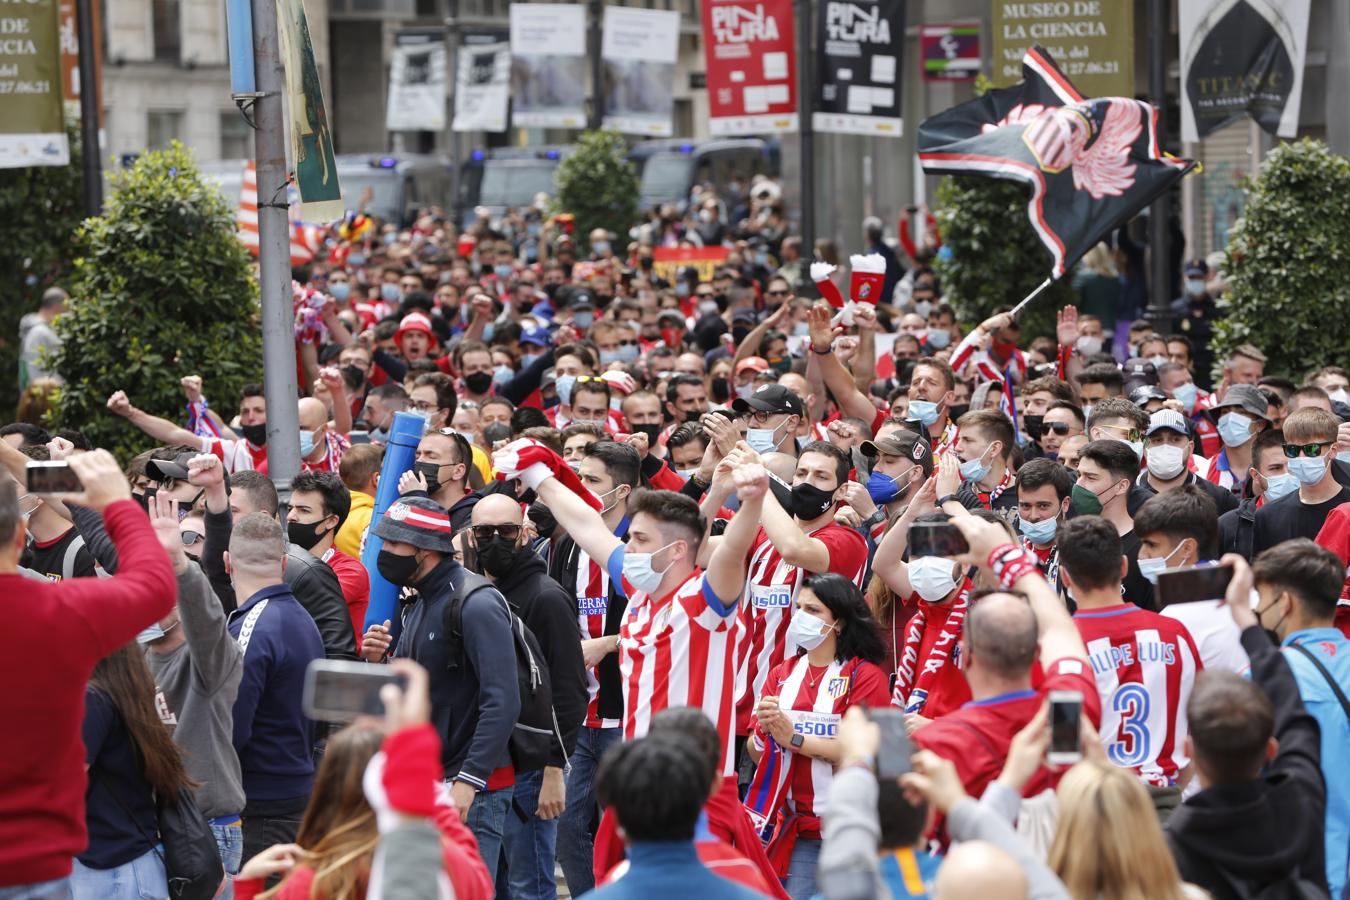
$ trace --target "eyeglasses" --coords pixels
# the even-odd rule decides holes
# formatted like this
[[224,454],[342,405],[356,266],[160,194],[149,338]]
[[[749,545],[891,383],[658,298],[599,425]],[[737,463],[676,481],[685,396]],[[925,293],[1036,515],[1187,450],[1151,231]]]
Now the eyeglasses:
[[637,346],[639,341],[630,339],[628,340],[619,340],[617,343],[618,346]]
[[1311,458],[1319,457],[1324,447],[1332,446],[1332,441],[1302,444],[1286,443],[1282,445],[1284,454],[1288,459],[1297,459],[1300,455]]
[[1132,442],[1136,442],[1144,439],[1141,431],[1137,428],[1126,426],[1102,424],[1099,427],[1126,432],[1126,439]]
[[497,534],[507,541],[515,541],[520,534],[521,526],[513,523],[504,523],[496,525],[488,524],[470,526],[476,543],[482,544],[491,541]]
[[791,292],[787,290],[781,291],[765,291],[765,296],[770,297],[784,297],[789,296]]
[[1042,424],[1040,431],[1041,436],[1047,436],[1052,433],[1062,436],[1069,434],[1070,426],[1068,423],[1056,422],[1046,422]]
[[575,384],[582,384],[595,383],[608,385],[608,381],[600,376],[582,375],[575,377]]
[[203,539],[203,534],[196,531],[188,530],[180,533],[182,544],[186,547],[191,546]]

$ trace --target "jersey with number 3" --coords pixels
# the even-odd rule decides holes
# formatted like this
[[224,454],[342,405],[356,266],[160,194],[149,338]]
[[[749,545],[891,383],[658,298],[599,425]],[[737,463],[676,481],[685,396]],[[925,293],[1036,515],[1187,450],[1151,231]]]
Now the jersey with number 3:
[[1197,674],[1202,668],[1199,652],[1184,624],[1126,603],[1103,608],[1077,611],[1073,618],[1086,645],[1102,705],[1101,737],[1111,763],[1135,770],[1145,783],[1160,787],[1174,786],[1179,769],[1188,764],[1181,744],[1187,731],[1186,706]]

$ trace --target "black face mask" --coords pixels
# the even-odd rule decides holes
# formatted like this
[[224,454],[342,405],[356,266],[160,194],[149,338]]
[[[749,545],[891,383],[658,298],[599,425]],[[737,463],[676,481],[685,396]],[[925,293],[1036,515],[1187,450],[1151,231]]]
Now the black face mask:
[[728,379],[724,378],[713,378],[711,384],[711,394],[713,402],[723,405],[730,401],[731,393],[731,389]]
[[321,522],[310,523],[290,522],[287,525],[287,536],[290,542],[299,546],[308,551],[318,544],[332,529],[325,529],[321,531]]
[[805,483],[796,485],[791,488],[791,506],[787,508],[794,516],[804,521],[809,521],[824,515],[833,505],[833,491],[825,491],[810,484]]
[[364,383],[365,377],[365,371],[359,366],[355,364],[347,364],[341,368],[347,384],[351,386],[353,389],[358,388]]
[[557,521],[547,506],[536,502],[531,505],[528,510],[528,517],[534,524],[536,533],[541,537],[547,539],[552,536],[557,527]]
[[954,423],[969,410],[969,404],[954,404],[947,408],[949,420]]
[[418,562],[415,556],[402,556],[382,548],[377,555],[377,570],[379,574],[392,584],[400,587],[409,585],[418,567]]
[[241,425],[241,431],[246,440],[256,446],[264,446],[266,443],[266,426],[264,422],[259,424],[247,425]]
[[434,463],[426,462],[416,462],[413,468],[416,473],[422,475],[427,485],[427,493],[432,496],[438,491],[442,484],[439,478],[439,473],[442,466]]
[[500,578],[511,572],[515,565],[518,549],[515,543],[500,537],[496,537],[486,542],[477,543],[477,556],[485,573],[495,578]]
[[497,441],[506,440],[510,438],[511,434],[509,425],[501,422],[494,422],[484,427],[483,435],[485,443],[490,447],[494,446]]
[[464,377],[464,382],[467,389],[470,393],[479,395],[487,393],[491,387],[493,375],[491,372],[477,372]]
[[1032,441],[1039,443],[1042,437],[1041,433],[1044,419],[1043,415],[1023,415],[1023,426],[1025,431]]
[[649,448],[655,448],[662,425],[658,424],[646,424],[644,425],[629,425],[633,433],[644,434],[648,439],[648,444]]
[[132,499],[144,510],[148,513],[148,509],[150,501],[157,493],[157,488],[151,487],[146,489],[140,494],[133,494]]

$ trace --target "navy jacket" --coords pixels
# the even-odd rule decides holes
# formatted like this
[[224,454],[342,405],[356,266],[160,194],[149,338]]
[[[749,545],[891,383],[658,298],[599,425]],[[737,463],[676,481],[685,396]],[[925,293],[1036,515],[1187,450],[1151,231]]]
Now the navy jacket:
[[746,900],[763,896],[735,882],[716,875],[702,864],[692,841],[634,842],[627,847],[629,869],[622,876],[587,895],[595,900],[660,900],[695,897],[701,900]]
[[446,612],[453,585],[461,584],[465,568],[448,556],[416,585],[417,598],[402,610],[401,632],[392,650],[394,656],[411,658],[428,670],[432,721],[443,741],[443,767],[448,778],[467,782],[482,791],[493,771],[509,763],[508,742],[520,710],[514,648],[506,602],[498,591],[487,587],[477,592],[463,605],[462,628],[463,658],[452,659],[449,651]]
[[[228,629],[244,651],[243,675],[233,709],[233,743],[239,759],[244,790],[248,802],[293,799],[308,794],[313,785],[315,724],[302,713],[302,698],[305,673],[311,661],[325,658],[324,645],[314,621],[284,583],[264,588],[247,599],[229,618]],[[255,611],[265,603],[260,614]]]

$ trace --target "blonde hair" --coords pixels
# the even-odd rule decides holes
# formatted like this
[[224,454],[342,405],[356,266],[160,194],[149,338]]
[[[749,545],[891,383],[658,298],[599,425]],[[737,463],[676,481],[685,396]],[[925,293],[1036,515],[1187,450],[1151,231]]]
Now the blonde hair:
[[1118,277],[1118,271],[1113,252],[1104,242],[1100,242],[1084,256],[1083,264],[1087,269],[1100,276],[1113,278]]
[[1059,808],[1055,835],[1047,861],[1075,900],[1184,900],[1185,895],[1178,868],[1165,842],[1157,814],[1147,792],[1132,771],[1105,763],[1085,761],[1076,765],[1066,773],[1057,789]]

